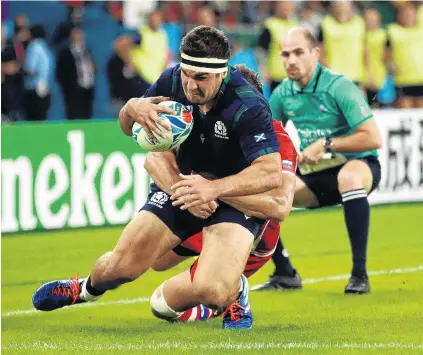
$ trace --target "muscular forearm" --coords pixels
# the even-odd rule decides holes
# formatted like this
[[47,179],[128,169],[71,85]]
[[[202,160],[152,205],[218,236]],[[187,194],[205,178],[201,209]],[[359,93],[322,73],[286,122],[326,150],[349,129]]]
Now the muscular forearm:
[[177,165],[174,153],[169,151],[168,152],[158,153],[148,153],[144,166],[148,173],[159,188],[170,195],[172,194],[171,186],[172,186],[177,182],[181,180],[179,175],[180,173],[179,167]]
[[280,187],[282,182],[281,179],[280,169],[281,163],[279,153],[273,153],[257,159],[258,161],[254,163],[250,166],[237,174],[213,181],[219,198],[228,197],[244,196],[256,194],[268,191]]
[[[276,189],[261,194],[239,197],[231,197],[223,198],[220,200],[226,203],[240,211],[248,216],[253,217],[264,219],[281,220],[280,207],[278,201],[286,199],[281,196],[277,190],[280,189]],[[273,195],[278,195],[281,197],[277,198]]]
[[243,204],[239,204],[235,202],[230,202],[225,199],[226,200],[221,200],[223,201],[234,208],[241,212],[247,216],[252,217],[254,217],[265,220],[269,219],[273,219],[277,220],[277,218],[272,218],[265,214],[257,210],[253,209],[247,209]]
[[291,210],[295,188],[295,177],[287,174],[281,174],[283,182],[282,187],[266,192],[254,195],[246,196],[221,198],[222,201],[241,211],[245,214],[252,217],[282,221],[288,216]]
[[361,152],[374,149],[379,149],[381,146],[381,139],[379,135],[373,134],[369,132],[357,132],[349,136],[333,138],[333,148],[332,146],[333,151],[344,152]]

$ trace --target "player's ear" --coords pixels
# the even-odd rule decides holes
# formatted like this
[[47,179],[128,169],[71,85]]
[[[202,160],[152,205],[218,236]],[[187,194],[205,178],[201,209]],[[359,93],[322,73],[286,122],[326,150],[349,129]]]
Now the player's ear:
[[228,71],[224,71],[226,72],[221,73],[221,77],[223,81],[227,76],[228,74]]
[[313,51],[315,56],[317,59],[318,61],[320,58],[320,52],[321,54],[320,48],[319,46],[315,46],[312,50]]

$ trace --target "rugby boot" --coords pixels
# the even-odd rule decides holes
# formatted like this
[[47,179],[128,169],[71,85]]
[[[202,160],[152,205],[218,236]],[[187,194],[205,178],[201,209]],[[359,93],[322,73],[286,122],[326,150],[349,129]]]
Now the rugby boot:
[[222,314],[223,320],[223,325],[222,325],[224,329],[248,329],[252,328],[253,320],[250,304],[248,298],[248,282],[246,277],[243,275],[241,276],[242,288],[239,298],[232,304],[226,308],[225,312]]
[[46,311],[52,311],[63,307],[85,302],[84,300],[80,299],[81,286],[85,279],[79,279],[75,277],[68,280],[60,280],[52,281],[41,286],[32,296],[32,303],[37,310]]
[[365,294],[370,292],[370,287],[369,280],[367,275],[364,275],[360,277],[355,276],[351,276],[348,283],[345,288],[344,293],[347,294]]
[[263,284],[252,287],[251,291],[277,290],[287,290],[302,289],[302,280],[298,272],[294,269],[295,274],[292,276],[284,276],[275,274],[271,275],[269,281]]

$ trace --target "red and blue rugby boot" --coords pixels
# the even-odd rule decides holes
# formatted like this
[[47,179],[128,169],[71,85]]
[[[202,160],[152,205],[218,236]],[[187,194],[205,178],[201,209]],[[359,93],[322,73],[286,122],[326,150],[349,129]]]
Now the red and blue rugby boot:
[[63,307],[86,302],[80,298],[82,283],[87,279],[78,279],[77,276],[67,280],[58,280],[47,283],[41,286],[32,296],[32,303],[37,310],[46,311],[52,311]]
[[241,275],[241,290],[239,298],[232,304],[228,306],[223,314],[223,325],[222,325],[224,329],[248,329],[252,328],[253,318],[250,304],[248,298],[248,283],[247,278],[243,275]]

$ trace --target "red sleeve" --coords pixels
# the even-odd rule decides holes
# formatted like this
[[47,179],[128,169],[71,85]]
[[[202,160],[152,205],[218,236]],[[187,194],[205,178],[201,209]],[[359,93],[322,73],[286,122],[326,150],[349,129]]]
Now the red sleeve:
[[280,152],[282,164],[282,173],[289,173],[295,175],[297,167],[297,153],[295,148],[288,134],[283,127],[282,122],[274,120],[273,121],[274,128],[279,141],[280,148]]

